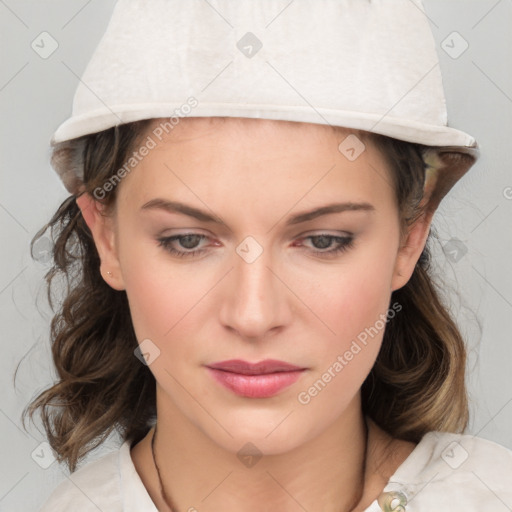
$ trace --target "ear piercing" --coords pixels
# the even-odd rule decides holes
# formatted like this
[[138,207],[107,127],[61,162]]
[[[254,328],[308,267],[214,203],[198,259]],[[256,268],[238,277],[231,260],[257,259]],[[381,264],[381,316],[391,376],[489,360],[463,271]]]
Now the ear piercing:
[[113,277],[111,276],[113,275],[111,271],[108,271],[106,272],[109,277]]

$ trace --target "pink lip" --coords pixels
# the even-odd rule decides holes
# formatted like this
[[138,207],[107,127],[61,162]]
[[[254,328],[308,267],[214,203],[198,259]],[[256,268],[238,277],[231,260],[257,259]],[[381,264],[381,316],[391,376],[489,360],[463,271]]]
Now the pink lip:
[[256,363],[251,363],[240,360],[228,360],[208,365],[207,367],[213,378],[218,382],[235,393],[240,396],[254,398],[267,398],[275,395],[298,380],[305,369],[282,361],[272,360],[266,360]]

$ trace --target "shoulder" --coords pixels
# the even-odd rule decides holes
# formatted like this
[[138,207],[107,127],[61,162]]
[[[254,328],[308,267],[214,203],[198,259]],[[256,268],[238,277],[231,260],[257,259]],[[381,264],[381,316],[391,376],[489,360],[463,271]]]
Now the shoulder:
[[397,470],[386,487],[384,491],[399,491],[405,495],[410,505],[406,510],[417,511],[427,511],[439,506],[443,509],[472,511],[489,510],[510,510],[512,506],[512,451],[494,442],[470,435],[435,432],[426,434],[410,455]]
[[119,467],[119,457],[121,449],[125,448],[126,442],[122,447],[106,454],[97,459],[86,464],[64,479],[53,491],[39,512],[62,512],[72,510],[79,512],[85,512],[103,510],[114,512],[122,511],[121,491]]
[[471,475],[492,480],[494,487],[502,488],[510,492],[512,481],[512,451],[492,441],[466,434],[458,434],[435,432],[427,433],[418,446],[421,450],[419,454],[424,464],[420,473],[431,474],[433,470],[447,477],[458,478],[463,474],[468,477]]

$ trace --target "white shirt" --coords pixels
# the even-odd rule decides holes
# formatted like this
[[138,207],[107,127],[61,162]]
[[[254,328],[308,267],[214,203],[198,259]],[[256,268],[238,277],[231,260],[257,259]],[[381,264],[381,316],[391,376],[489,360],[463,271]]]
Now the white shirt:
[[[404,510],[411,512],[443,511],[452,512],[510,512],[512,508],[512,451],[493,442],[469,435],[431,432],[426,434],[404,462],[399,466],[384,489],[386,493],[398,492],[402,495],[385,495],[391,506],[382,508],[376,499],[365,512],[399,511],[398,496],[406,501]],[[139,476],[131,459],[129,442],[125,441],[119,448],[80,468],[57,486],[39,512],[158,512]],[[397,498],[391,503],[393,496]]]

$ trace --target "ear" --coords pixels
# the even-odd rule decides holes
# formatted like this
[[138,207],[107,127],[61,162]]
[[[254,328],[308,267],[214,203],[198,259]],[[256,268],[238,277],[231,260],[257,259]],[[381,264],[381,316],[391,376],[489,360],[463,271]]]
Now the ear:
[[[117,290],[124,290],[125,288],[117,253],[116,238],[113,218],[104,214],[104,207],[101,203],[85,192],[76,199],[84,219],[92,234],[101,262],[100,271],[104,280],[113,288]],[[109,271],[111,275],[107,274]]]
[[397,256],[393,273],[391,290],[394,291],[401,288],[408,282],[412,275],[415,267],[425,246],[429,233],[433,214],[426,212],[410,226],[399,249]]

